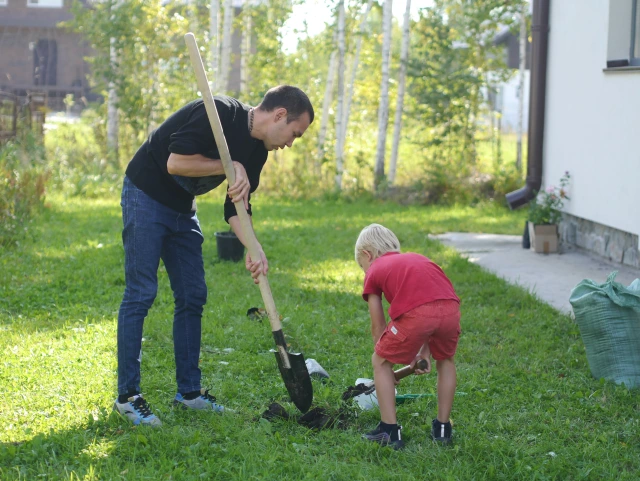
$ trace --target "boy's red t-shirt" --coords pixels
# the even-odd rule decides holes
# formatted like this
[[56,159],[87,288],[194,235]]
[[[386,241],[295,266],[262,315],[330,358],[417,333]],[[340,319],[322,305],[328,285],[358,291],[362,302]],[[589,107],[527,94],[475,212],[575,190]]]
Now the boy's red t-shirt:
[[363,296],[366,302],[369,294],[383,295],[389,303],[389,315],[392,320],[423,304],[439,300],[454,300],[460,302],[450,281],[439,266],[425,256],[415,253],[405,253],[389,252],[375,259],[365,274]]

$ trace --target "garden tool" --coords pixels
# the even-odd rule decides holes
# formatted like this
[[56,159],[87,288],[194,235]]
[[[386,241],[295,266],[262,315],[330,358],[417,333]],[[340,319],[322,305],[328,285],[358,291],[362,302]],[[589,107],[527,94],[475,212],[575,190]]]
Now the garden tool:
[[[303,355],[299,353],[288,352],[287,347],[280,320],[266,275],[260,274],[258,278],[261,294],[269,319],[277,350],[274,351],[282,378],[293,403],[303,413],[307,411],[313,402],[313,390],[310,376]],[[198,88],[201,92],[208,117],[229,185],[233,185],[235,181],[235,173],[230,154],[204,68],[195,37],[192,33],[187,33],[185,37],[192,65],[196,76]],[[243,202],[235,203],[242,231],[247,242],[248,251],[253,259],[259,258],[259,244],[252,227],[250,219]]]
[[[343,393],[342,399],[346,400],[352,397],[361,408],[366,410],[378,405],[377,396],[375,389],[374,381],[366,378],[358,378],[355,383],[355,387],[351,387]],[[394,372],[394,376],[397,382],[398,381],[414,373],[415,369],[417,368],[425,370],[428,366],[427,361],[423,359],[420,359],[413,368],[409,366],[399,369]]]

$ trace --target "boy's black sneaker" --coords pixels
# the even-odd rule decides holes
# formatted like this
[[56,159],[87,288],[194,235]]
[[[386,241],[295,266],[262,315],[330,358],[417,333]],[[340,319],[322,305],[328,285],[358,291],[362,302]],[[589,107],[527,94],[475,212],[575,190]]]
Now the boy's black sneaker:
[[436,418],[432,422],[432,427],[431,436],[433,440],[440,443],[444,445],[449,445],[452,441],[452,426],[450,422],[444,423],[439,422]]
[[404,443],[401,438],[401,431],[402,427],[398,426],[398,440],[391,440],[391,435],[383,430],[381,428],[379,424],[375,429],[367,433],[362,436],[366,440],[380,444],[382,446],[389,446],[395,450],[399,450],[404,448]]

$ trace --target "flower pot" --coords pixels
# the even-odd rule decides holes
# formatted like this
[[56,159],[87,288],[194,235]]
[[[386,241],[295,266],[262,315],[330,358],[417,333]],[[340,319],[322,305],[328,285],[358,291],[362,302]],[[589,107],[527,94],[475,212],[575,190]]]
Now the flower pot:
[[244,246],[237,237],[234,232],[229,231],[225,232],[216,232],[215,234],[217,245],[217,251],[219,259],[237,262],[243,258],[244,254]]
[[530,249],[537,253],[556,253],[558,250],[558,228],[557,224],[534,224],[530,222],[528,223],[530,244]]

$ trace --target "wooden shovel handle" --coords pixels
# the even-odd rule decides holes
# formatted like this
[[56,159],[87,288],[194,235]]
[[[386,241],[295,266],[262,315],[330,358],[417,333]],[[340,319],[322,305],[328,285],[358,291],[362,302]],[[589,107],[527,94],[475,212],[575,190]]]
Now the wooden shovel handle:
[[405,367],[398,370],[394,371],[394,375],[397,382],[404,378],[414,373],[416,368],[424,370],[428,368],[428,364],[425,359],[421,359],[415,364],[413,368],[409,366],[405,366]]
[[[201,93],[223,166],[226,177],[230,186],[235,183],[235,173],[231,157],[208,81],[202,60],[200,55],[194,33],[187,33],[184,37],[187,45],[191,61],[196,77],[198,88]],[[239,219],[243,235],[247,243],[247,248],[252,259],[258,259],[260,255],[260,248],[243,201],[235,202],[236,209]],[[281,323],[267,278],[261,273],[258,278],[261,293],[273,332],[281,331]],[[286,351],[286,346],[282,346],[278,342],[278,348],[286,368],[291,368]]]

